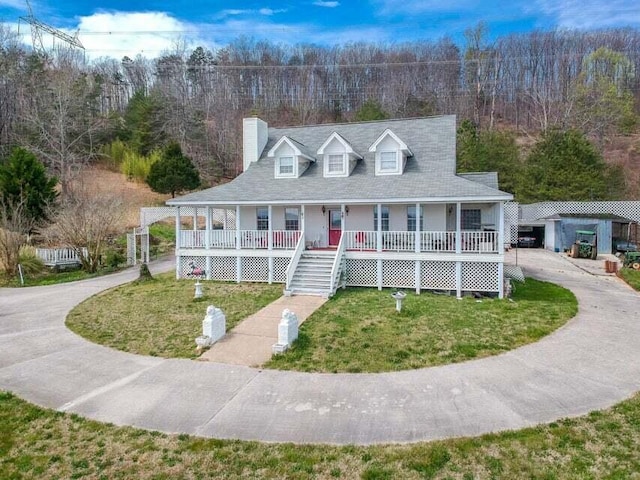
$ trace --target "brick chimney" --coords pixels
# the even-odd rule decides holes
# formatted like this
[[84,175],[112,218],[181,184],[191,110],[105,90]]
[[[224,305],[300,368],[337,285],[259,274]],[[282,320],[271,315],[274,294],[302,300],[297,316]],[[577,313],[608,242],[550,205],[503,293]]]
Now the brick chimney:
[[252,162],[257,162],[259,159],[268,141],[268,124],[257,117],[243,118],[243,171],[247,170]]

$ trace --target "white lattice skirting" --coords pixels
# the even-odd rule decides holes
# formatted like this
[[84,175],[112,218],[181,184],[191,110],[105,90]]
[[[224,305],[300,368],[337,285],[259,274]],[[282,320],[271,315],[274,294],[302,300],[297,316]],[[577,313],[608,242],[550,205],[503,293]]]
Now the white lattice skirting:
[[236,256],[218,257],[184,256],[180,258],[179,274],[180,278],[204,278],[213,280],[228,281],[261,282],[268,282],[270,262],[272,266],[272,281],[276,283],[284,283],[286,279],[286,270],[290,261],[290,257],[274,257],[271,262],[268,257],[240,257],[239,262]]
[[[416,289],[416,278],[419,282],[420,290],[457,290],[456,277],[456,262],[449,261],[378,260],[374,259],[346,259],[347,286],[379,287],[379,278],[383,287]],[[240,264],[237,257],[180,257],[180,278],[204,278],[223,281],[269,282],[269,257],[240,257]],[[461,262],[460,291],[472,291],[497,293],[501,284],[499,276],[499,264],[490,262]],[[272,283],[284,283],[286,279],[286,271],[290,258],[286,257],[274,257],[272,261]]]
[[[403,288],[416,289],[416,278],[420,279],[420,290],[456,290],[456,262],[447,261],[374,260],[366,259],[347,259],[347,286],[378,287],[378,263],[381,263],[382,272],[381,273],[382,287]],[[461,283],[461,290],[497,293],[500,288],[499,268],[498,263],[484,262],[462,262]],[[418,267],[418,275],[415,274]]]

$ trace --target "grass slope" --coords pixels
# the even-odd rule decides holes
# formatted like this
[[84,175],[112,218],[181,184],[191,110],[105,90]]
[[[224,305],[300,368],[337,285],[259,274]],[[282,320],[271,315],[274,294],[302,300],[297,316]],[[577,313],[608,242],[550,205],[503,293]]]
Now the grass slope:
[[132,353],[164,357],[195,358],[195,337],[200,335],[207,305],[212,304],[222,309],[226,315],[227,329],[232,328],[240,321],[281,296],[283,286],[245,283],[239,284],[204,282],[204,297],[194,301],[194,281],[177,281],[173,273],[158,275],[152,281],[122,285],[90,298],[73,309],[67,317],[66,324],[74,332],[94,342]]
[[378,372],[418,368],[462,361],[497,354],[537,340],[556,329],[577,313],[577,301],[571,292],[554,284],[528,279],[524,284],[518,284],[511,300],[465,298],[461,301],[453,297],[423,293],[419,295],[409,294],[404,301],[402,312],[397,312],[389,290],[349,289],[339,291],[335,297],[312,315],[301,327],[299,339],[287,353],[272,358],[264,367],[312,372]]
[[175,479],[241,478],[288,479],[427,479],[630,479],[637,478],[640,471],[640,394],[609,409],[524,430],[475,437],[409,445],[345,446],[270,444],[197,438],[186,435],[169,435],[126,427],[119,427],[37,407],[6,393],[0,392],[0,478],[5,479]]

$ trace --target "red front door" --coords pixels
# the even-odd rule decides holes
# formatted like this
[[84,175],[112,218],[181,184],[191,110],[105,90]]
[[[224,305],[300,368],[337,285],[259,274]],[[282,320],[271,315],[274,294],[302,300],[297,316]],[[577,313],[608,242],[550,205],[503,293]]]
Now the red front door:
[[341,210],[329,210],[329,246],[337,246],[340,240],[342,231]]

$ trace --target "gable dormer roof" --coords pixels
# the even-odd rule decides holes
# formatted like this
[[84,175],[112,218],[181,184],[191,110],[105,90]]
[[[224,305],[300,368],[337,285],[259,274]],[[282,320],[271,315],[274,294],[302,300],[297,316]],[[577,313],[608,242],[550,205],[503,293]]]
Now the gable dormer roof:
[[351,144],[338,133],[334,131],[321,146],[317,151],[317,155],[323,155],[326,148],[330,145],[333,140],[336,140],[343,145],[345,149],[345,153],[351,154],[358,159],[364,158],[354,150]]
[[284,143],[288,144],[293,150],[295,156],[304,158],[310,161],[314,162],[317,160],[313,156],[311,151],[303,144],[287,136],[282,136],[275,145],[271,148],[267,154],[268,157],[273,158],[280,147]]
[[375,141],[369,148],[369,152],[375,152],[379,144],[388,136],[392,138],[399,146],[400,149],[407,158],[414,155],[404,141],[399,138],[391,129],[387,128]]

